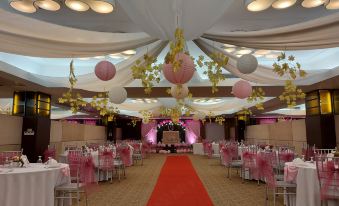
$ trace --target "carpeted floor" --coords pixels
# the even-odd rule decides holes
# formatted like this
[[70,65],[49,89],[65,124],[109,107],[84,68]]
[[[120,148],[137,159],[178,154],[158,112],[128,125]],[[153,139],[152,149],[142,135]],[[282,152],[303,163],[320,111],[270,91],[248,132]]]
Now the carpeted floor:
[[[217,206],[265,206],[265,184],[258,185],[256,181],[246,181],[242,183],[241,178],[237,175],[235,170],[233,171],[231,180],[226,178],[226,169],[219,165],[219,161],[206,158],[208,157],[193,155],[188,155],[198,175],[214,205]],[[153,154],[149,158],[144,160],[144,165],[142,166],[138,165],[127,168],[127,178],[120,181],[114,179],[112,184],[108,182],[99,183],[100,190],[89,197],[89,206],[145,206],[150,198],[160,173],[161,169],[164,164],[165,160],[168,155],[162,154]],[[279,195],[277,206],[282,206],[282,197]],[[84,206],[84,201],[82,200],[80,205]],[[270,199],[272,199],[272,192],[270,192]],[[269,201],[269,205],[273,205],[273,203]]]
[[164,165],[162,169],[156,185],[153,192],[147,205],[150,206],[212,206],[211,200],[192,165],[190,159],[185,155],[183,156],[168,156]]

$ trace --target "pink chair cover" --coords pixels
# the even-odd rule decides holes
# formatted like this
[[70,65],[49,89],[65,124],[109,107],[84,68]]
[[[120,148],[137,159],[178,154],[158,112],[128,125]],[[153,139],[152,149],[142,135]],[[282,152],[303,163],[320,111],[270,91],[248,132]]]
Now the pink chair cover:
[[279,153],[279,160],[282,160],[282,162],[289,162],[293,161],[294,157],[294,153],[292,152],[281,152],[283,153]]
[[207,153],[209,158],[211,158],[213,153],[212,144],[211,143],[207,143],[206,148]]
[[294,183],[296,183],[296,179],[298,172],[298,168],[295,166],[291,165],[287,166],[287,164],[284,168],[284,181]]
[[257,174],[258,179],[265,178],[266,183],[267,183],[270,188],[274,188],[275,186],[275,180],[272,161],[272,156],[276,156],[271,154],[273,154],[273,152],[268,152],[270,153],[259,153],[257,156],[257,162],[256,160],[257,166]]
[[[339,195],[339,159],[335,159],[335,161],[331,160],[327,158],[319,158],[322,160],[318,162],[318,158],[316,158],[316,162],[318,173],[319,180],[321,185],[321,198],[322,200],[331,199],[338,199]],[[323,161],[323,160],[327,160],[328,161]]]
[[125,166],[129,166],[133,163],[131,163],[130,153],[130,149],[127,145],[126,147],[122,147],[118,148],[118,152],[119,154],[121,159]]
[[105,151],[100,151],[99,154],[99,168],[104,170],[108,170],[108,169],[112,170],[114,169],[113,158],[114,160],[114,155],[112,151],[111,151],[103,150]]

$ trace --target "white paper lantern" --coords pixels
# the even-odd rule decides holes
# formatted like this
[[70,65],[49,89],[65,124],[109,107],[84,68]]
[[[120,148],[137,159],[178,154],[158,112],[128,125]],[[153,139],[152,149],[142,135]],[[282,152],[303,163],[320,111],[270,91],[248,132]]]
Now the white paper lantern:
[[189,90],[187,86],[185,85],[173,85],[171,88],[171,94],[174,98],[179,99],[183,99],[187,97],[189,93]]
[[251,54],[245,54],[240,57],[237,62],[237,67],[240,72],[244,74],[249,74],[253,72],[257,69],[258,63],[256,57]]
[[127,98],[127,92],[125,88],[121,87],[116,87],[112,88],[109,92],[108,97],[109,95],[109,99],[112,103],[119,104],[123,103]]

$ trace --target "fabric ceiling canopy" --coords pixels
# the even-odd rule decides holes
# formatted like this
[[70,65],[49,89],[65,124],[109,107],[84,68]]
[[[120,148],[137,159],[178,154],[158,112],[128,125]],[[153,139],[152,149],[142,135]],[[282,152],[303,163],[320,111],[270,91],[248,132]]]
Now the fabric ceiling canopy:
[[[244,74],[240,72],[237,68],[237,63],[238,57],[235,56],[228,53],[222,49],[214,46],[212,41],[200,38],[194,42],[208,55],[209,55],[213,52],[217,51],[222,53],[229,57],[229,61],[225,69],[234,75],[245,80],[255,83],[273,85],[284,85],[286,79],[288,78],[280,77],[274,73],[272,69],[258,64],[256,71],[250,74]],[[298,85],[308,85],[339,75],[339,68],[329,70],[311,71],[307,71],[308,75],[304,78],[297,78],[294,82]]]
[[331,15],[301,23],[283,27],[258,31],[240,32],[235,32],[219,33],[211,31],[204,34],[203,37],[216,41],[229,44],[251,48],[274,50],[300,50],[324,48],[337,47],[339,46],[339,37],[338,33],[339,29],[339,12]]
[[144,33],[109,33],[97,32],[75,29],[45,22],[30,18],[0,9],[0,39],[1,51],[3,52],[19,54],[28,56],[49,57],[54,57],[58,58],[65,57],[88,57],[112,54],[143,46],[158,40],[151,37]]

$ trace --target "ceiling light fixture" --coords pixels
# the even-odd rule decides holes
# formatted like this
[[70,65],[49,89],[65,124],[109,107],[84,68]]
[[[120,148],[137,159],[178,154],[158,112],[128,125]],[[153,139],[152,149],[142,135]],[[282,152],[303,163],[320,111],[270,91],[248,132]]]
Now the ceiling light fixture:
[[296,2],[298,0],[276,0],[272,5],[273,8],[278,9],[283,9],[293,6]]
[[328,0],[325,4],[326,9],[332,10],[335,9],[339,9],[339,0]]
[[247,10],[255,12],[262,11],[268,9],[271,5],[273,1],[274,0],[245,0],[245,3]]
[[35,1],[34,4],[40,8],[50,11],[55,11],[59,10],[61,6],[60,5],[57,1],[53,0],[37,0],[39,1]]
[[306,8],[312,8],[317,7],[325,3],[326,0],[305,0],[302,2],[302,6]]
[[[65,5],[69,8],[75,11],[82,12],[92,9],[94,12],[105,14],[113,12],[116,6],[115,1],[116,0],[63,0]],[[36,12],[38,8],[45,9],[43,10],[55,11],[59,10],[61,7],[60,3],[63,1],[59,0],[9,0],[9,3],[12,8],[18,11],[26,13],[32,13]]]
[[125,50],[127,51],[123,51],[122,54],[127,55],[135,55],[136,53],[136,51],[134,50]]

